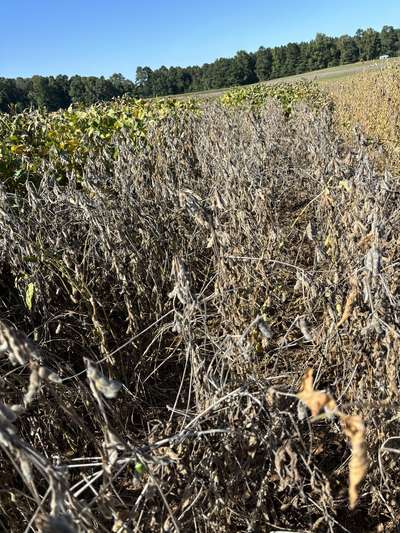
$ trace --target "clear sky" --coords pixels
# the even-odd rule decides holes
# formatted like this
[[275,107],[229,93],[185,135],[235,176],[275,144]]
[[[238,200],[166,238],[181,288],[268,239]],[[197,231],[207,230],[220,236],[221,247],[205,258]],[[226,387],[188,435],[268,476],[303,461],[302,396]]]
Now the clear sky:
[[0,0],[0,76],[8,77],[63,74],[98,75],[109,76],[116,71],[133,80],[138,65],[156,68],[162,65],[186,66],[210,62],[219,57],[230,57],[239,49],[254,51],[260,46],[274,46],[293,41],[311,40],[318,31],[331,35],[352,34],[359,28],[372,27],[379,30],[385,24],[400,27],[400,0],[199,0],[195,2],[179,0]]

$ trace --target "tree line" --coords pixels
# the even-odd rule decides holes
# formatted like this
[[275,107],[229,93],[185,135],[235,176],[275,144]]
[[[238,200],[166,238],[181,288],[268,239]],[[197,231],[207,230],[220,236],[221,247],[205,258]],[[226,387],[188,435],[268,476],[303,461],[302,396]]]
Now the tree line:
[[30,78],[0,78],[0,111],[7,112],[13,109],[20,111],[26,108],[45,108],[51,111],[69,107],[71,104],[80,103],[88,105],[101,101],[107,101],[122,95],[139,96],[135,82],[126,79],[120,74],[115,74],[109,78],[99,77],[83,77],[78,75],[70,77],[64,75],[44,77],[36,75]]
[[12,109],[20,110],[28,107],[46,108],[50,111],[68,107],[76,102],[89,105],[99,101],[107,101],[119,96],[148,97],[170,95],[242,85],[258,82],[359,61],[376,59],[383,55],[393,56],[400,55],[400,29],[385,25],[379,33],[371,28],[358,30],[354,36],[346,35],[333,38],[319,32],[310,42],[293,43],[271,48],[260,47],[256,52],[251,53],[241,50],[232,58],[220,58],[211,63],[200,66],[180,67],[162,67],[153,70],[149,67],[137,67],[135,81],[128,80],[118,73],[108,78],[101,77],[63,76],[34,76],[30,78],[0,78],[0,111],[6,112]]

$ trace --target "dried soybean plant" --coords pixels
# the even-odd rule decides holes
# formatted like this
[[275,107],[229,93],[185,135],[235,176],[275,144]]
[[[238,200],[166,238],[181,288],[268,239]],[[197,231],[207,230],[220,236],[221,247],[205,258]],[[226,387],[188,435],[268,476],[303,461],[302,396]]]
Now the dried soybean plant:
[[[316,112],[300,104],[288,118],[278,104],[269,101],[261,109],[228,109],[207,101],[201,114],[181,113],[153,123],[145,139],[133,142],[123,129],[111,139],[119,154],[115,161],[107,150],[88,161],[79,180],[73,171],[61,187],[54,162],[43,163],[43,177],[39,185],[27,184],[23,195],[0,190],[0,247],[2,344],[0,393],[1,397],[1,525],[8,531],[240,531],[393,531],[399,518],[395,502],[399,496],[397,456],[385,448],[386,441],[399,435],[398,400],[398,299],[399,215],[396,177],[376,172],[359,139],[345,143],[337,136],[329,108]],[[315,368],[316,392],[309,374],[301,397],[315,416],[321,406],[346,416],[309,418],[295,394],[308,367]],[[330,385],[329,397],[318,391]],[[350,503],[348,497],[348,465],[350,469]],[[365,475],[366,453],[370,467]]]

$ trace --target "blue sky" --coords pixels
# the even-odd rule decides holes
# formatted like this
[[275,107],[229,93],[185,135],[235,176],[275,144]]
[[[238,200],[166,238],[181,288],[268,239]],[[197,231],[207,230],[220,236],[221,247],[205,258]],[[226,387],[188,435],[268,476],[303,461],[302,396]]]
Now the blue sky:
[[210,62],[219,57],[232,56],[239,49],[254,51],[260,46],[274,46],[293,41],[310,40],[318,32],[336,35],[347,33],[353,34],[359,28],[373,27],[379,30],[385,24],[400,27],[400,0],[248,0],[244,1],[212,0],[200,0],[196,2],[174,0],[0,0],[0,76],[14,77],[19,76],[68,74],[95,75],[109,76],[116,71],[133,80],[137,65],[154,67],[175,65],[184,66]]

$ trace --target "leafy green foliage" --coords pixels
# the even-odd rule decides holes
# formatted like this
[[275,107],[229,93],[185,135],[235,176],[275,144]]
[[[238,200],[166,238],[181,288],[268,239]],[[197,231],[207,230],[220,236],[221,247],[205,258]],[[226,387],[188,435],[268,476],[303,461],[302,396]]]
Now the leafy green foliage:
[[295,105],[300,101],[304,101],[310,104],[315,108],[319,108],[328,103],[328,99],[326,93],[316,84],[311,82],[302,81],[292,84],[282,83],[271,85],[260,84],[244,88],[237,88],[227,92],[221,97],[222,103],[229,107],[244,106],[255,107],[259,107],[265,104],[268,99],[275,99],[280,102],[286,115],[290,115]]
[[107,155],[109,161],[114,161],[118,156],[118,150],[113,142],[114,137],[122,132],[133,140],[145,139],[148,126],[156,120],[162,120],[172,114],[197,109],[197,104],[190,100],[157,100],[147,101],[124,98],[108,103],[100,103],[87,108],[71,106],[68,110],[50,113],[41,110],[27,111],[13,115],[4,114],[0,116],[0,177],[9,190],[15,190],[27,180],[37,183],[41,179],[44,166],[51,164],[56,181],[63,183],[67,174],[73,172],[79,182],[89,157],[93,158],[100,154]]

